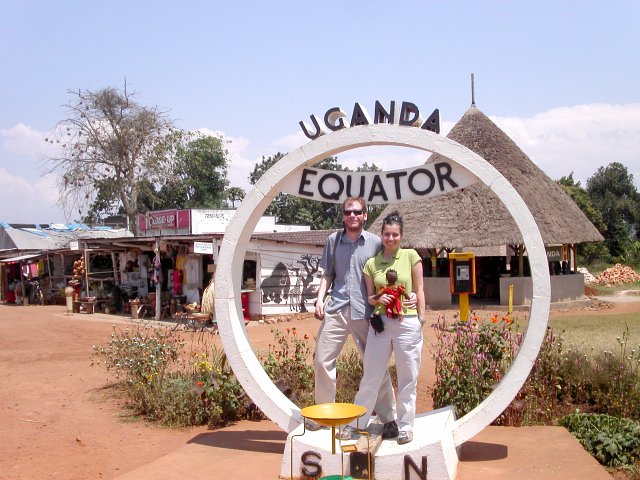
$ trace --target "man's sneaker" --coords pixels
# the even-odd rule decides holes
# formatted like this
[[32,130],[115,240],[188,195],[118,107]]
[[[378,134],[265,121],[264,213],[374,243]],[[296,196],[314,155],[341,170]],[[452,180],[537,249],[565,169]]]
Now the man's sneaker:
[[349,425],[345,425],[336,435],[336,438],[342,440],[351,440],[353,437],[357,432],[357,430],[353,427]]
[[397,438],[399,433],[398,426],[395,420],[390,422],[385,423],[383,427],[382,438],[384,439]]
[[305,429],[311,431],[315,431],[319,430],[323,427],[322,426],[314,421],[308,418],[305,418],[304,423]]
[[397,443],[401,445],[403,444],[407,444],[413,440],[413,432],[411,431],[400,431],[398,435],[398,438]]

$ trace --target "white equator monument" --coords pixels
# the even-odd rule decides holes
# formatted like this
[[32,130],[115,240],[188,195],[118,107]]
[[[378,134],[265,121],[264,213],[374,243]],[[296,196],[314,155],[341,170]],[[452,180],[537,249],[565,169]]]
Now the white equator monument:
[[[231,367],[246,392],[264,413],[290,435],[302,433],[300,408],[289,400],[272,382],[263,369],[249,342],[242,319],[240,296],[242,265],[250,237],[258,221],[275,196],[282,191],[303,190],[304,199],[319,185],[311,182],[319,176],[308,168],[325,158],[346,151],[365,146],[402,146],[440,154],[452,161],[451,170],[432,171],[433,179],[425,172],[414,173],[415,186],[411,191],[420,195],[435,195],[444,192],[447,188],[435,188],[426,193],[430,181],[439,187],[440,177],[448,175],[457,188],[479,180],[489,187],[502,201],[513,217],[521,232],[528,252],[533,285],[533,292],[528,327],[518,354],[507,373],[491,394],[473,410],[459,419],[455,419],[451,409],[447,408],[420,415],[416,418],[413,442],[401,446],[385,440],[376,454],[374,478],[378,480],[405,478],[406,471],[411,478],[452,479],[456,476],[458,459],[456,449],[491,423],[512,401],[526,380],[536,358],[545,335],[550,303],[550,282],[544,245],[533,216],[516,190],[493,166],[471,150],[449,139],[427,130],[410,126],[381,123],[341,129],[321,136],[285,156],[263,175],[243,200],[223,239],[216,274],[216,309],[222,342]],[[294,439],[292,462],[289,440],[283,458],[281,478],[289,478],[291,469],[297,478],[304,467],[303,452],[315,452],[314,463],[320,464],[323,473],[338,473],[341,467],[340,454],[332,455],[330,430],[319,430]],[[386,193],[395,192],[399,181],[409,178],[415,167],[405,173],[375,172],[381,184],[389,180]],[[332,176],[325,181],[324,190],[330,195],[341,183]],[[410,199],[405,196],[388,194],[386,200],[390,203]],[[340,196],[333,195],[332,201],[341,202],[348,194],[345,187]],[[382,203],[378,186],[370,203]],[[372,186],[376,181],[372,178],[359,181]]]

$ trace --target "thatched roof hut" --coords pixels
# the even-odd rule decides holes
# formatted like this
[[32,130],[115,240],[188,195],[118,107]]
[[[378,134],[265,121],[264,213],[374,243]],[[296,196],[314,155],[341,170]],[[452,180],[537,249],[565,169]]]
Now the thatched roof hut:
[[[518,146],[484,114],[473,105],[446,136],[477,153],[499,170],[519,193],[533,214],[545,244],[572,244],[603,241],[603,237],[568,195],[524,154]],[[437,197],[388,205],[369,230],[375,233],[380,233],[383,216],[397,209],[403,217],[405,225],[403,243],[416,249],[452,249],[462,247],[480,247],[523,244],[522,236],[511,215],[498,198],[487,186],[480,182],[467,188]],[[432,154],[427,163],[438,161],[443,158],[438,154]]]

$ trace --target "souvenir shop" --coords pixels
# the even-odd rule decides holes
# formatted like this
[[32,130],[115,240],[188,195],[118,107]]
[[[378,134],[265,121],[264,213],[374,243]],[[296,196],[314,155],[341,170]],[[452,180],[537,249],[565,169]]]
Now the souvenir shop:
[[[136,305],[142,305],[146,317],[164,318],[182,310],[185,305],[202,304],[204,290],[213,283],[217,257],[223,234],[213,235],[201,235],[129,238],[121,242],[117,240],[109,242],[111,248],[125,247],[114,253],[116,269],[115,287],[109,295],[113,309],[130,313],[132,299]],[[311,311],[319,283],[319,264],[326,234],[318,236],[317,232],[301,232],[296,235],[300,237],[319,236],[317,240],[297,240],[287,233],[278,233],[254,235],[249,243],[243,264],[241,294],[243,311],[246,319],[262,318],[267,315]],[[161,309],[157,316],[156,311],[158,303]],[[105,300],[100,296],[97,301]],[[93,275],[89,274],[89,283]]]
[[0,300],[9,304],[18,304],[51,303],[53,287],[52,279],[53,265],[51,257],[47,254],[25,254],[18,256],[0,259]]

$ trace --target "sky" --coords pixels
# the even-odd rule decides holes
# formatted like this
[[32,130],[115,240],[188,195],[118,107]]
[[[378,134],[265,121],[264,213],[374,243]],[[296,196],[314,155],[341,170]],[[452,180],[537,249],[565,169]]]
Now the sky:
[[[476,105],[509,136],[553,180],[572,174],[583,185],[600,168],[617,161],[626,166],[640,189],[640,28],[640,1],[555,1],[518,2],[496,1],[270,1],[67,1],[0,0],[0,223],[56,223],[78,220],[78,210],[64,210],[58,201],[57,177],[47,173],[47,159],[57,147],[44,141],[67,112],[65,105],[72,99],[68,90],[128,87],[144,105],[157,105],[168,112],[179,128],[221,134],[229,141],[229,184],[249,190],[248,174],[262,157],[292,151],[308,142],[297,123],[313,114],[322,117],[329,108],[340,107],[350,116],[356,101],[372,112],[376,99],[386,106],[392,100],[414,102],[426,116],[438,107],[445,135],[471,105],[470,75],[474,72]],[[339,162],[354,168],[365,161],[389,170],[423,164],[425,153],[388,147],[359,149],[339,156]]]

